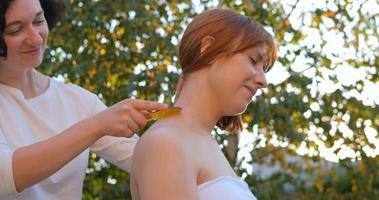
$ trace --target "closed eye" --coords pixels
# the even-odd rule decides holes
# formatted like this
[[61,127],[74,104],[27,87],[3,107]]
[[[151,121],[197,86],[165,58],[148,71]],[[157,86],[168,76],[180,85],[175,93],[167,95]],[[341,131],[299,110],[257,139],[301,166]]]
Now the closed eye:
[[39,20],[34,22],[35,25],[39,25],[45,22],[45,20]]
[[14,28],[9,28],[6,33],[13,36],[18,34],[22,29],[22,27],[16,27]]
[[250,57],[249,56],[250,62],[254,65],[258,64],[257,63],[256,60]]

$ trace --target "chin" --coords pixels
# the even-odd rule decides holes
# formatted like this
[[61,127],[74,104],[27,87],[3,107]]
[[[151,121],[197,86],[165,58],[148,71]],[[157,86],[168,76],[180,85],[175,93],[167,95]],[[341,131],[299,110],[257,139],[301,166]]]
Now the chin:
[[246,104],[242,104],[235,106],[234,107],[229,113],[231,113],[227,116],[233,116],[241,114],[245,112],[247,108],[247,105],[249,104],[244,103]]
[[27,63],[25,63],[25,66],[29,66],[31,68],[36,68],[42,64],[43,59],[41,58],[37,58],[32,60],[31,60]]
[[244,107],[244,108],[239,111],[236,115],[238,114],[242,114],[243,113],[247,110],[247,106]]
[[233,99],[233,101],[229,101],[228,103],[226,99],[224,104],[222,106],[225,110],[224,116],[233,116],[241,114],[245,112],[247,108],[247,107],[251,102],[251,100],[247,100],[246,98],[241,98],[237,99]]

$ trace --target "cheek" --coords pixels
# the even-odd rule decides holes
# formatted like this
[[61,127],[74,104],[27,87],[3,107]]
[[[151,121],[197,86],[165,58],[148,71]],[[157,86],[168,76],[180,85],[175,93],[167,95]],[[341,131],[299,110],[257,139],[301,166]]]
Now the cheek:
[[44,42],[45,45],[47,42],[48,37],[49,33],[49,28],[48,30],[47,25],[45,28],[41,30],[40,34]]
[[18,48],[19,48],[22,43],[22,38],[20,37],[7,37],[6,39],[5,37],[5,42],[7,47],[8,55],[8,56],[13,54],[9,54],[12,52],[16,52]]
[[227,72],[222,80],[223,84],[227,86],[231,92],[235,92],[239,91],[248,77],[247,76],[248,72],[247,71],[243,71],[237,67]]
[[238,73],[234,70],[225,70],[227,71],[223,71],[216,74],[214,74],[213,79],[211,79],[212,88],[221,96],[231,100],[230,98],[235,97],[237,93],[239,93],[240,90],[243,85],[244,79],[241,75],[242,74]]

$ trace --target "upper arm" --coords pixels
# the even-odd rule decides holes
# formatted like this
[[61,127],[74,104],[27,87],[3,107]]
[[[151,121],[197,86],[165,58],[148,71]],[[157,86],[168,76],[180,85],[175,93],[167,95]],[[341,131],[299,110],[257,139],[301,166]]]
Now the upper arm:
[[0,196],[8,194],[17,193],[14,183],[13,175],[12,162],[13,151],[10,147],[0,128]]
[[[106,135],[101,138],[94,143],[90,146],[90,150],[106,160],[117,166],[125,171],[130,172],[131,170],[132,157],[135,145],[139,137],[136,134],[129,138],[121,137],[117,137]],[[104,111],[107,107],[97,96],[91,93],[86,92],[93,103],[89,111],[91,116]]]
[[151,133],[149,136],[141,138],[136,147],[133,159],[132,176],[133,191],[133,196],[138,196],[141,200],[158,199],[166,200],[189,199],[193,200],[198,198],[196,179],[196,174],[190,158],[187,154],[184,146],[178,139],[169,135],[155,133]]
[[122,169],[125,171],[130,172],[131,170],[133,152],[136,144],[139,138],[137,135],[132,135],[134,136],[130,138],[118,137],[108,136],[104,136],[97,141],[92,145],[90,147],[91,151],[97,154],[101,157]]
[[103,111],[108,108],[107,107],[95,94],[90,93],[91,97],[92,102],[93,100],[93,105],[91,106],[91,110],[89,111],[91,116]]

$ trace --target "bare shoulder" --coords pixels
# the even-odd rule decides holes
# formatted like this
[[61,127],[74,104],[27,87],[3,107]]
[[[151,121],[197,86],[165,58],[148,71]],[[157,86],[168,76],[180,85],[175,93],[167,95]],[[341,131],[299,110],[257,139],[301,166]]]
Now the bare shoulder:
[[132,194],[135,199],[158,199],[176,199],[180,199],[184,196],[189,198],[187,199],[196,199],[196,179],[197,175],[192,156],[191,155],[191,145],[181,133],[179,128],[165,124],[161,124],[157,126],[153,126],[145,132],[145,133],[139,140],[136,145],[133,157],[132,168]]
[[141,169],[141,165],[152,164],[157,164],[154,162],[163,163],[188,162],[190,162],[188,154],[190,150],[188,147],[188,142],[180,133],[181,130],[175,126],[171,126],[168,124],[163,124],[155,125],[155,124],[147,130],[141,137],[137,143],[134,151],[133,160],[133,166],[138,164]]
[[153,151],[164,151],[166,154],[169,151],[174,151],[178,153],[182,152],[184,150],[186,142],[185,142],[184,138],[180,137],[180,131],[177,127],[165,126],[153,126],[147,130],[141,137],[137,143],[135,151],[148,151],[148,152]]

